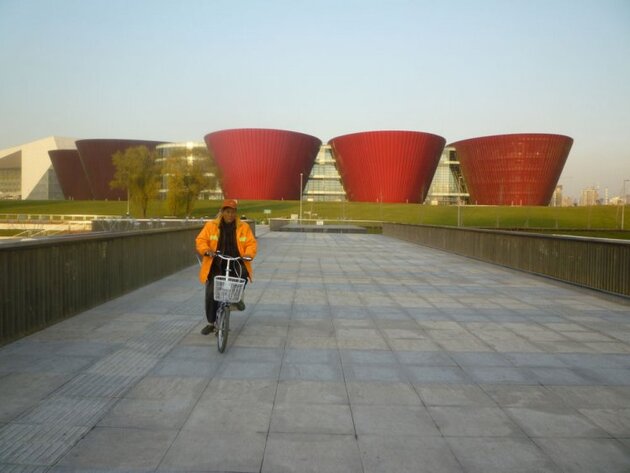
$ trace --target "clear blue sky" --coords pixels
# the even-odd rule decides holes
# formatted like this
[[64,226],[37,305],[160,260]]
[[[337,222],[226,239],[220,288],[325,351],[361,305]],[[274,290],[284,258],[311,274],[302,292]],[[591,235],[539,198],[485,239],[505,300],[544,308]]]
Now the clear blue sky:
[[126,138],[201,142],[206,133],[226,128],[255,127],[288,129],[311,134],[325,141],[346,133],[382,129],[418,130],[442,135],[449,142],[479,136],[505,133],[542,132],[566,134],[576,139],[560,182],[574,197],[585,186],[609,187],[610,196],[620,194],[624,179],[630,179],[630,0],[487,0],[481,1],[359,0],[0,0],[0,150],[52,135],[80,138]]

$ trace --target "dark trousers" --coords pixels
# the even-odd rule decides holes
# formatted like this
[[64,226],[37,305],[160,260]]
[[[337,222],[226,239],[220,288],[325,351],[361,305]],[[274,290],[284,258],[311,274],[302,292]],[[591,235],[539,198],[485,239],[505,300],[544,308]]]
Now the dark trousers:
[[214,299],[214,275],[207,280],[205,288],[205,312],[208,324],[214,324],[216,319],[216,312],[218,304]]
[[214,324],[216,320],[216,311],[219,304],[214,299],[214,277],[223,274],[222,267],[222,261],[218,260],[213,262],[206,284],[205,291],[205,312],[207,320],[209,324]]

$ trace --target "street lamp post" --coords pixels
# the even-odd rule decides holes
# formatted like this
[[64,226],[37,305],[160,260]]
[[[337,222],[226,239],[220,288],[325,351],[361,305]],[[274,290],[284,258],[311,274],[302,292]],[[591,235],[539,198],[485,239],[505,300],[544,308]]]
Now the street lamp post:
[[303,185],[303,173],[300,173],[300,190],[299,188],[300,193],[300,197],[299,216],[299,223],[302,224],[302,197],[303,191],[302,193]]
[[457,181],[457,189],[458,193],[457,200],[457,226],[460,227],[461,225],[461,215],[462,193],[462,176],[458,176]]
[[628,179],[627,179],[623,181],[623,192],[622,196],[623,200],[622,204],[621,221],[621,230],[624,230],[624,221],[625,207],[627,203],[626,198],[626,182],[630,182],[630,180]]

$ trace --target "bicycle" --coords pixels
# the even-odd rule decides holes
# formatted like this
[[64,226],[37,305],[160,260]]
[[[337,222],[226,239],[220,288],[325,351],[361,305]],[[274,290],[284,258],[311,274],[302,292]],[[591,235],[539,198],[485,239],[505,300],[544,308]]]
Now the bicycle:
[[231,309],[231,304],[239,302],[242,297],[246,280],[240,277],[240,273],[237,277],[230,276],[230,266],[233,261],[251,261],[252,257],[232,257],[223,255],[219,252],[208,255],[227,261],[226,271],[224,275],[215,276],[213,295],[215,301],[219,302],[216,312],[215,329],[215,334],[217,338],[218,352],[223,353],[227,345],[229,330],[229,321]]

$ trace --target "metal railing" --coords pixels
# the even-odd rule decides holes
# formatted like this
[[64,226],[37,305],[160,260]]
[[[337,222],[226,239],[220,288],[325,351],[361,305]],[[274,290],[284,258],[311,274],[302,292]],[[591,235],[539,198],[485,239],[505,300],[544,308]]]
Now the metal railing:
[[379,220],[362,220],[340,219],[323,219],[305,218],[301,219],[277,218],[269,218],[269,225],[270,231],[280,231],[285,226],[292,224],[313,225],[311,226],[322,225],[353,225],[367,228],[370,233],[380,233],[383,222]]
[[465,228],[398,224],[383,224],[383,234],[385,235],[512,268],[553,278],[562,281],[613,294],[630,297],[630,241],[566,236]]
[[39,240],[0,244],[0,344],[13,340],[112,299],[196,263],[195,256],[195,238],[202,224],[196,226],[125,232],[106,232],[47,238]]
[[0,221],[11,222],[66,222],[70,221],[75,222],[90,222],[94,220],[120,218],[119,216],[78,214],[32,214],[30,213],[24,214],[4,213],[0,213]]

